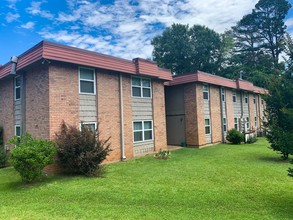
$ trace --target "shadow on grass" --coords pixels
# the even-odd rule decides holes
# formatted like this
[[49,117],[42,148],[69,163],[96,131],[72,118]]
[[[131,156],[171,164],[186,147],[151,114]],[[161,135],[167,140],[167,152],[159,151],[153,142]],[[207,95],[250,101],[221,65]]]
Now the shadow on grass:
[[278,155],[274,156],[260,156],[255,159],[259,159],[259,160],[272,163],[273,161],[273,163],[277,163],[286,164],[286,163],[290,164],[290,159],[286,160],[284,160],[280,157]]

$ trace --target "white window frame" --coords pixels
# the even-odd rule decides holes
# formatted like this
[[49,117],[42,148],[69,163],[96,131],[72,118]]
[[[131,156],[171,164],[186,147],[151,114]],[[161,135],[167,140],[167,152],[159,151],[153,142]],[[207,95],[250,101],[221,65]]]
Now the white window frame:
[[[239,130],[239,128],[238,128],[238,118],[234,118],[234,127],[236,130]],[[237,121],[235,122],[235,121]],[[236,119],[236,120],[235,120]],[[236,126],[235,126],[236,125]]]
[[[14,130],[15,136],[16,136],[20,138],[21,136],[21,126],[20,125],[16,125],[14,126]],[[18,136],[17,134],[17,128],[19,128],[19,132],[20,131]]]
[[223,131],[226,132],[227,130],[227,118],[225,117],[223,117]]
[[94,125],[95,131],[97,128],[97,122],[80,122],[79,126],[80,132],[82,129],[82,125]]
[[[233,103],[236,103],[237,101],[237,94],[236,90],[233,90],[232,95],[232,99]],[[235,102],[234,100],[235,97]]]
[[253,102],[255,106],[256,104],[256,95],[254,93]]
[[[80,66],[82,67],[79,67],[79,71],[77,72],[79,72],[78,76],[80,77],[78,77],[79,83],[79,94],[95,95],[96,95],[96,75],[95,70],[94,68],[84,67]],[[81,81],[93,82],[94,88],[94,93],[91,93],[81,92]],[[85,69],[92,70],[93,72],[93,80],[85,79],[81,79],[81,69]]]
[[[209,100],[209,85],[207,84],[203,84],[203,88],[202,86],[203,92],[203,99],[205,100]],[[207,99],[205,98],[204,93],[207,93]]]
[[[16,76],[14,79],[14,100],[17,101],[21,99],[21,78],[20,76]],[[16,98],[16,90],[19,89],[20,90],[19,94],[20,92],[20,94],[19,98]],[[16,86],[16,80],[20,79],[18,80],[20,80],[20,85],[18,86]]]
[[[133,143],[139,143],[143,142],[152,141],[154,140],[154,133],[153,124],[153,120],[135,120],[134,122],[133,120],[132,127],[133,139]],[[142,132],[142,140],[140,141],[135,141],[134,138],[134,134],[135,132],[139,132],[140,131]],[[142,130],[138,130],[134,130],[134,123],[136,123],[137,122],[141,122],[142,124]],[[147,131],[151,131],[152,139],[149,139],[145,140],[145,136],[144,132]],[[151,122],[151,129],[144,129],[144,122]]]
[[[210,118],[205,118],[204,122],[205,128],[205,133],[206,135],[210,135],[211,133],[211,123]],[[209,127],[209,133],[206,133],[206,128]],[[207,126],[205,122],[206,122],[207,119],[209,122],[209,123]]]
[[[152,80],[150,78],[140,77],[132,76],[131,79],[131,96],[134,98],[152,99]],[[141,92],[141,96],[133,96],[133,87],[140,88]],[[140,79],[140,86],[134,85],[132,85],[132,82],[133,78]],[[150,91],[150,97],[144,97],[143,94],[143,89],[149,89]],[[142,79],[147,80],[149,80],[150,84],[150,87],[143,86],[142,83]]]
[[226,100],[226,95],[225,88],[222,87],[221,90],[221,98],[222,102],[225,102]]

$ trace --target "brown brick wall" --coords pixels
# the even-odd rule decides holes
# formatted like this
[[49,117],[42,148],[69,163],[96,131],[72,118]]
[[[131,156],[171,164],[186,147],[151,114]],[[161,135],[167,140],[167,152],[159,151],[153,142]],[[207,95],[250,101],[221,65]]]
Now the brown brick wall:
[[153,80],[152,82],[153,92],[153,115],[154,131],[154,135],[155,141],[154,139],[155,147],[155,151],[157,151],[161,149],[167,149],[167,143],[166,126],[165,105],[164,85],[162,81],[157,81]]
[[63,119],[67,124],[75,126],[79,126],[79,96],[78,73],[78,68],[77,66],[64,63],[51,63],[49,69],[49,103],[50,111],[49,109],[50,117],[50,138],[54,138],[56,132],[60,131],[60,125]]
[[227,89],[226,92],[226,105],[227,121],[227,131],[232,129],[233,127],[234,129],[234,115],[233,100],[232,96],[233,94],[232,90]]
[[206,144],[205,125],[204,107],[203,90],[203,84],[199,83],[201,84],[196,84],[196,101],[197,123],[198,129],[197,127],[198,137],[198,146],[204,145]]
[[188,145],[192,145],[197,146],[198,144],[198,131],[197,112],[197,108],[196,97],[197,99],[196,92],[196,84],[192,83],[188,84],[186,84],[184,88],[184,99],[185,119],[185,130],[186,142]]
[[0,84],[0,126],[2,126],[4,130],[3,137],[4,139],[4,143],[10,138],[15,135],[14,134],[14,113],[13,115],[14,110],[13,106],[14,106],[13,85],[13,80],[14,79],[11,78],[7,79],[1,79]]
[[212,139],[212,143],[222,142],[222,126],[221,119],[222,121],[221,110],[220,106],[221,104],[219,91],[219,87],[210,85],[210,103],[211,121],[211,125]]
[[48,65],[39,65],[31,68],[26,71],[26,132],[30,133],[34,137],[48,139],[50,138],[49,127],[49,82]]
[[[132,106],[131,87],[131,77],[128,75],[123,75],[123,101],[124,129],[124,141],[125,153],[126,159],[132,158],[134,153],[133,148],[134,147],[133,142],[132,123]],[[116,159],[120,159],[120,157]]]
[[119,77],[117,73],[107,73],[97,72],[97,89],[98,115],[99,127],[101,134],[101,138],[104,139],[111,137],[110,141],[111,143],[111,149],[113,150],[107,158],[108,161],[115,161],[121,159],[120,142],[120,113],[119,90]]

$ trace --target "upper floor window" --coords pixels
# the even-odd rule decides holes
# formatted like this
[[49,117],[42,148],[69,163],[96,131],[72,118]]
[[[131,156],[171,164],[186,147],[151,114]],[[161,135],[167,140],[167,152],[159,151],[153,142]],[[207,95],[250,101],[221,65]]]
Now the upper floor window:
[[248,103],[248,94],[246,92],[244,95],[244,99],[245,103]]
[[233,99],[233,102],[237,102],[237,94],[235,90],[234,90],[232,95]]
[[147,98],[151,98],[151,81],[152,80],[143,78],[137,77],[132,77],[132,96],[135,97]]
[[145,141],[154,139],[153,138],[153,128],[152,121],[136,121],[134,122],[133,123],[133,132],[134,142]]
[[226,97],[225,96],[225,89],[223,88],[221,88],[221,96],[222,102],[225,102]]
[[256,95],[254,93],[253,102],[255,105],[256,103]]
[[79,69],[79,92],[85,94],[96,94],[95,74],[95,73],[94,69],[81,67]]
[[205,100],[209,100],[209,86],[207,85],[203,85],[203,97]]
[[21,80],[20,76],[16,76],[18,77],[15,77],[14,84],[14,90],[15,100],[19,100],[20,98],[21,81]]

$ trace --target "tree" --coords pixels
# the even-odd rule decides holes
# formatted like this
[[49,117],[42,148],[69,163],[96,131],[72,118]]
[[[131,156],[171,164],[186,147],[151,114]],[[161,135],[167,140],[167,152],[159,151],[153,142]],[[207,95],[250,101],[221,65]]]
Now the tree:
[[238,22],[236,26],[232,27],[232,35],[234,42],[234,48],[233,55],[230,60],[230,64],[224,71],[229,78],[239,74],[240,71],[244,72],[244,79],[251,81],[256,85],[263,87],[267,87],[268,83],[273,75],[279,75],[284,69],[284,64],[279,62],[280,53],[284,51],[285,47],[284,42],[284,36],[286,27],[284,23],[284,19],[291,5],[285,0],[261,0],[255,5],[255,9],[251,13],[246,15]]
[[288,159],[289,155],[293,153],[293,81],[292,72],[286,72],[279,77],[275,77],[271,82],[269,90],[269,94],[265,98],[267,105],[266,111],[267,121],[265,124],[268,130],[267,138],[271,144],[272,149],[281,153],[283,159]]
[[285,48],[283,39],[285,34],[286,26],[284,22],[285,17],[291,7],[290,3],[286,0],[260,0],[255,6],[255,10],[251,13],[255,15],[255,25],[257,29],[257,34],[262,40],[261,48],[267,49],[273,59],[274,64],[275,68],[278,68],[279,61],[279,57],[281,53]]
[[205,71],[213,73],[217,71],[218,67],[218,59],[221,47],[221,42],[220,35],[214,31],[204,26],[196,25],[190,28],[188,25],[174,24],[172,26],[167,28],[161,35],[154,38],[151,43],[154,47],[153,53],[153,57],[160,67],[169,68],[174,74],[180,74],[192,72],[199,70]]

